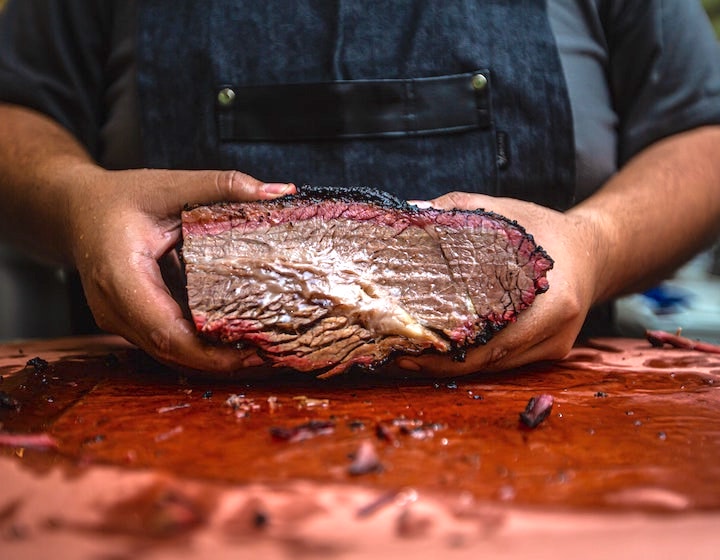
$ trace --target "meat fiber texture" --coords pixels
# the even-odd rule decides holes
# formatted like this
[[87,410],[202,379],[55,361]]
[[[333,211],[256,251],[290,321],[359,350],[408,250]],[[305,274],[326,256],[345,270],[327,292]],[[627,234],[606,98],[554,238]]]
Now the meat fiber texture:
[[400,354],[447,353],[461,361],[469,347],[485,343],[533,303],[537,295],[549,289],[546,274],[554,262],[520,225],[497,214],[483,211],[421,209],[372,188],[302,187],[297,194],[270,201],[218,204],[188,208],[182,214],[183,239],[182,254],[186,271],[188,303],[198,332],[208,340],[245,347],[251,344],[270,365],[307,372],[323,377],[340,373],[355,365],[373,369]]

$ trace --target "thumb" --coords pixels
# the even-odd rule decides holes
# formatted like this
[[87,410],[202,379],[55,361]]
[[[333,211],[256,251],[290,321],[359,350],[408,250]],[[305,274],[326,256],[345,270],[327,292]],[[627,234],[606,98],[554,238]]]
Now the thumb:
[[157,193],[160,200],[165,200],[168,205],[174,208],[180,208],[188,204],[205,204],[224,201],[246,201],[271,199],[296,192],[295,184],[289,183],[265,183],[249,175],[233,170],[218,171],[214,170],[200,171],[163,171],[157,170],[150,173],[158,174],[152,182],[159,188]]
[[[236,171],[216,171],[214,179],[216,194],[220,197],[213,200],[240,201],[259,200],[270,199],[289,194],[293,194],[296,190],[294,184],[290,183],[265,183],[249,175]],[[201,202],[211,202],[211,200]]]

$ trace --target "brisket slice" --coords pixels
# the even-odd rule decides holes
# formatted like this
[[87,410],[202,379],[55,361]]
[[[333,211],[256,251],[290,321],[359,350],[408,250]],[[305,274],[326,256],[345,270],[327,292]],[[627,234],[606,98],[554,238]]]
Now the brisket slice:
[[197,330],[208,339],[224,343],[254,346],[271,365],[329,376],[356,365],[374,368],[398,353],[417,354],[427,351],[448,352],[461,361],[468,347],[484,343],[533,303],[536,295],[549,289],[546,274],[554,262],[520,225],[497,214],[481,211],[420,209],[375,189],[303,187],[298,194],[270,201],[242,203],[222,203],[185,209],[182,218],[184,243],[182,252],[187,278],[188,302]]

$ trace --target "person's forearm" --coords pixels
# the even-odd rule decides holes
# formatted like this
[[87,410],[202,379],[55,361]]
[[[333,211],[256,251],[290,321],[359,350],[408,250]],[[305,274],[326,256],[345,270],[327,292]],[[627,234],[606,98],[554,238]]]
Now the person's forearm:
[[596,303],[628,292],[645,288],[662,279],[693,255],[707,246],[720,234],[720,127],[706,127],[668,138],[651,146],[633,159],[597,193],[567,213],[576,217],[589,219],[596,224],[599,233],[597,251],[601,259],[600,276],[597,280]]
[[67,217],[68,189],[82,188],[84,172],[100,170],[82,146],[68,131],[47,117],[34,111],[13,105],[0,104],[0,120],[3,124],[3,130],[0,136],[0,191],[3,202],[3,218],[0,222],[0,238],[9,242],[37,256],[57,263],[70,264],[72,259]]

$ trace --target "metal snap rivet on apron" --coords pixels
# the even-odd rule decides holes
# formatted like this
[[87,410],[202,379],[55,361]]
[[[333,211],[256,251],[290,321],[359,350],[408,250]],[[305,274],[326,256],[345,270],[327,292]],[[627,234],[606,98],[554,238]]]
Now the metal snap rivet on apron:
[[471,81],[472,86],[474,90],[478,91],[483,90],[486,86],[488,81],[486,77],[482,74],[479,73],[472,76]]
[[217,99],[220,105],[225,106],[230,106],[233,102],[235,98],[235,93],[233,89],[227,87],[222,89],[218,92]]

